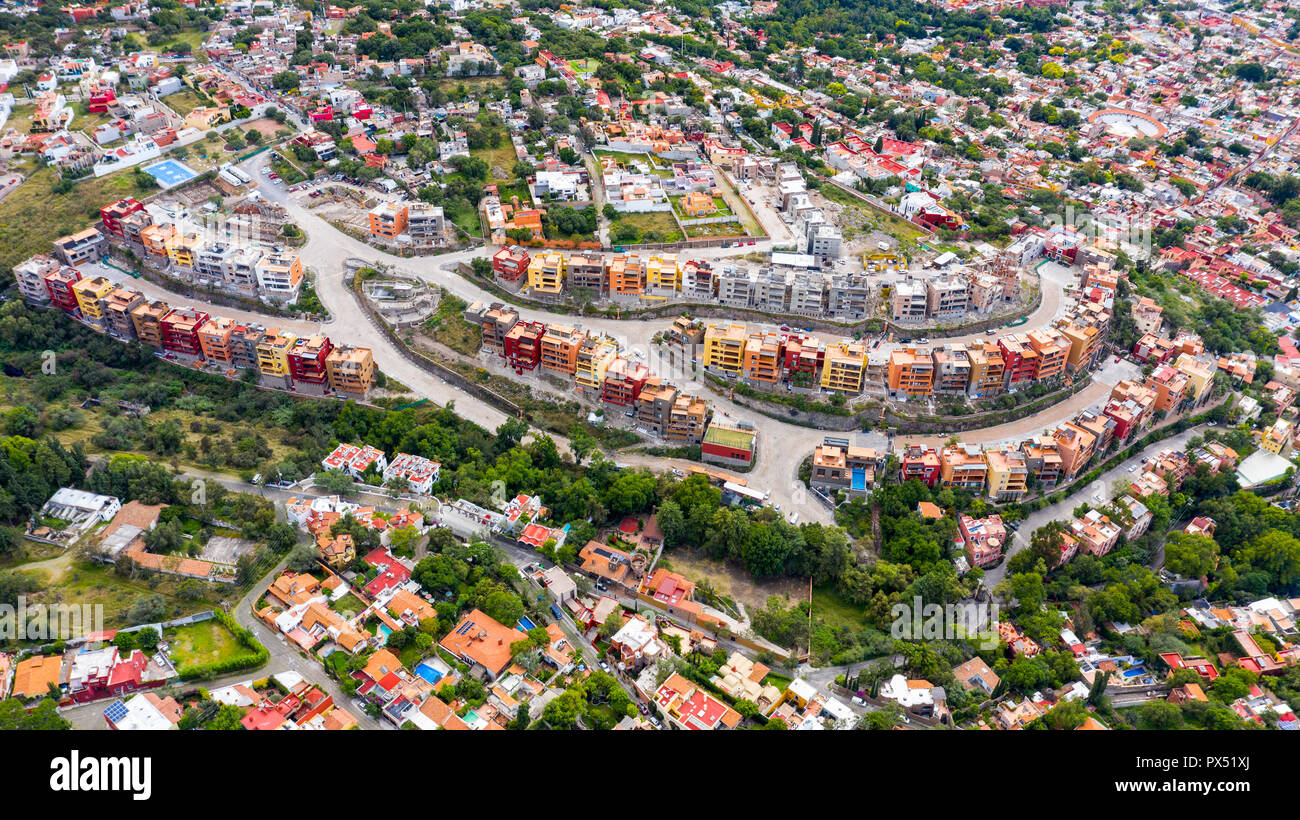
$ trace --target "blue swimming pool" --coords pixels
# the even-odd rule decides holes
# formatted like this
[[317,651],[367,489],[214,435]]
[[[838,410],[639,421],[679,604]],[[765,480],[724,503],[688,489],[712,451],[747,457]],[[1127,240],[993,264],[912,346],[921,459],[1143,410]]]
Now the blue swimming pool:
[[1141,667],[1136,668],[1123,671],[1123,677],[1129,678],[1141,676],[1146,674],[1146,670]]
[[196,172],[177,160],[168,159],[146,167],[143,170],[156,179],[163,188],[170,188],[188,181],[197,176]]
[[851,484],[851,488],[856,491],[862,491],[866,489],[866,476],[865,469],[859,468],[852,469]]
[[415,669],[415,673],[432,685],[436,686],[443,676],[441,672],[425,662],[421,662]]
[[519,619],[517,628],[523,631],[529,631],[537,626],[526,616]]

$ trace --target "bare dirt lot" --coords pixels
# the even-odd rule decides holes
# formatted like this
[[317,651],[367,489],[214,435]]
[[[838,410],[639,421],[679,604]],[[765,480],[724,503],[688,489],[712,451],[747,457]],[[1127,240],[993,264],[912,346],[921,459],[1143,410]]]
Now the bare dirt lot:
[[683,551],[679,549],[665,554],[674,570],[697,584],[707,580],[718,594],[743,604],[749,612],[765,607],[769,598],[775,596],[781,597],[787,606],[798,600],[807,599],[807,585],[792,579],[785,579],[759,582],[754,580],[743,570],[718,561],[712,561],[700,553]]

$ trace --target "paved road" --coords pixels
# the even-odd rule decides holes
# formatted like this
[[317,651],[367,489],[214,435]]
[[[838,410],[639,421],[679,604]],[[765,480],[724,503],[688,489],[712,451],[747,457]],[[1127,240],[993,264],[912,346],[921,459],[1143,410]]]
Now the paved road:
[[1006,557],[1000,565],[985,572],[984,584],[991,589],[1003,579],[1010,557],[1028,546],[1030,537],[1035,530],[1054,520],[1066,521],[1070,519],[1075,508],[1084,502],[1096,505],[1105,504],[1113,498],[1116,482],[1130,480],[1136,475],[1136,471],[1130,472],[1130,468],[1136,468],[1148,457],[1167,448],[1184,449],[1187,441],[1194,436],[1203,434],[1211,425],[1203,424],[1188,429],[1181,433],[1150,445],[1103,474],[1086,488],[1059,502],[1036,511],[1027,516],[1013,538]]
[[[489,249],[475,248],[433,256],[405,258],[394,256],[342,233],[317,216],[282,185],[265,180],[260,171],[270,163],[267,151],[242,163],[247,172],[264,181],[259,191],[269,200],[282,204],[309,238],[301,252],[304,263],[316,273],[316,293],[334,317],[329,332],[351,342],[372,348],[378,367],[417,393],[443,405],[454,400],[458,414],[492,431],[508,418],[502,411],[455,388],[409,361],[363,313],[342,273],[342,261],[355,256],[418,277],[470,301],[490,301],[496,297],[454,271],[458,264],[489,253]],[[798,513],[802,520],[830,522],[830,513],[810,496],[796,478],[797,465],[824,438],[826,433],[763,416],[720,397],[686,373],[669,371],[650,346],[650,339],[667,325],[665,320],[621,320],[604,317],[577,317],[529,308],[527,315],[542,322],[581,323],[587,330],[605,333],[619,340],[630,352],[642,351],[648,364],[671,378],[685,393],[706,396],[721,415],[750,421],[758,431],[759,457],[753,470],[743,476],[751,488],[770,493],[769,501],[788,514]],[[1077,411],[1104,397],[1110,386],[1128,375],[1098,373],[1096,383],[1067,401],[1024,420],[964,434],[966,440],[978,443],[1011,440],[1071,418]],[[1043,304],[1021,328],[1027,330],[1056,316],[1061,308],[1060,290],[1069,272],[1044,265]],[[306,334],[323,329],[321,324],[278,320],[224,308],[214,308],[223,315],[274,323]],[[691,256],[711,260],[770,250],[772,242],[761,242],[749,247],[700,249]],[[690,464],[643,456],[620,455],[619,462],[661,469],[667,466],[686,467]],[[187,300],[158,286],[137,280],[132,284],[162,296]],[[562,436],[552,436],[562,451],[568,451],[568,441]],[[910,439],[933,443],[938,437],[918,437]],[[110,279],[126,276],[109,268]],[[772,217],[759,207],[760,216]]]

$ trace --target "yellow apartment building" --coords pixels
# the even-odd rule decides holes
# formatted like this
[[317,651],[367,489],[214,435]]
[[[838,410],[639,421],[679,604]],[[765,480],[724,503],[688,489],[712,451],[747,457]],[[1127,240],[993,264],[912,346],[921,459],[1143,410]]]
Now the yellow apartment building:
[[853,394],[861,393],[864,387],[867,361],[866,346],[860,343],[833,343],[826,346],[820,383],[823,388]]
[[565,275],[565,257],[557,252],[542,252],[531,258],[527,271],[527,281],[526,288],[534,293],[550,295],[557,295],[562,293]]
[[265,336],[257,346],[259,372],[265,375],[288,378],[291,374],[288,356],[297,341],[296,335],[290,332],[277,329],[268,329]]
[[100,301],[106,298],[118,287],[113,282],[101,276],[91,278],[80,280],[72,284],[71,289],[76,298],[78,306],[84,318],[91,321],[103,325],[105,318],[105,313]]
[[746,326],[741,324],[721,325],[709,325],[705,332],[704,339],[703,361],[706,368],[713,368],[722,372],[738,376],[742,374],[747,341]]

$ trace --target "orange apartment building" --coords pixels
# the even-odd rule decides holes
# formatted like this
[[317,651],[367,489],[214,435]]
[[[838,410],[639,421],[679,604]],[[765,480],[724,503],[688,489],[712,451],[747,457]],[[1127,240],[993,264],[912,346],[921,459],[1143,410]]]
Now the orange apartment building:
[[983,345],[973,345],[967,348],[967,356],[970,364],[969,391],[972,396],[985,397],[997,394],[1003,389],[1004,379],[1004,360],[997,345],[987,343]]
[[578,356],[585,338],[585,332],[563,325],[554,324],[547,327],[541,338],[541,358],[540,363],[543,368],[572,376],[576,374]]
[[375,383],[376,371],[371,349],[349,345],[338,345],[331,350],[326,360],[327,375],[330,388],[336,392],[364,396]]
[[393,239],[407,230],[409,219],[409,207],[405,204],[384,202],[377,206],[369,212],[370,233],[375,236]]
[[745,346],[744,375],[749,380],[775,384],[781,376],[782,355],[781,336],[774,332],[750,334]]
[[930,395],[933,388],[934,369],[931,355],[919,353],[913,348],[905,348],[892,351],[889,358],[888,385],[890,392],[904,393],[910,396]]
[[232,362],[234,358],[232,339],[236,331],[241,326],[235,320],[225,317],[218,317],[210,319],[199,328],[198,335],[201,349],[205,358],[216,361],[225,362]]
[[1190,381],[1187,375],[1174,367],[1162,364],[1156,367],[1147,380],[1147,384],[1151,386],[1156,392],[1155,410],[1172,414],[1178,411],[1180,405],[1186,397]]
[[1093,433],[1071,422],[1065,422],[1053,434],[1061,460],[1062,478],[1068,480],[1073,478],[1095,453],[1097,438]]
[[1024,456],[1028,472],[1037,478],[1043,490],[1054,488],[1063,475],[1062,460],[1055,439],[1047,436],[1041,436],[1021,442],[1019,449]]
[[635,254],[617,256],[610,260],[608,269],[609,289],[610,294],[631,295],[641,295],[645,289],[645,261]]
[[1026,335],[1029,346],[1039,355],[1035,378],[1041,381],[1057,377],[1065,372],[1071,349],[1070,340],[1053,328],[1032,330]]
[[942,486],[977,492],[983,491],[987,477],[988,465],[979,446],[972,444],[943,447],[940,458],[940,482]]
[[1076,320],[1058,327],[1059,332],[1070,342],[1070,350],[1067,360],[1067,370],[1072,373],[1087,369],[1098,353],[1103,335],[1100,328],[1080,323]]
[[162,320],[170,311],[170,305],[160,300],[156,300],[138,305],[130,314],[137,338],[143,344],[158,348],[162,348]]

